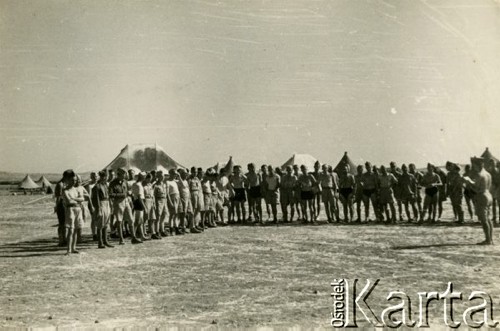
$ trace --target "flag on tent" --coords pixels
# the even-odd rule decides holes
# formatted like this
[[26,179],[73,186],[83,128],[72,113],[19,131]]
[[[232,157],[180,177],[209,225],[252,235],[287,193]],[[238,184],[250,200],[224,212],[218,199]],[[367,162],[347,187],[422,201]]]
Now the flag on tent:
[[352,175],[356,174],[356,165],[349,157],[347,152],[345,152],[343,156],[337,165],[334,169],[335,172],[338,173],[344,169],[345,165],[348,165],[349,167],[349,173],[354,174]]
[[26,175],[23,180],[19,183],[18,187],[21,189],[39,189],[40,187],[33,181],[29,175]]
[[309,171],[313,171],[314,167],[314,165],[318,160],[312,156],[308,154],[293,154],[293,156],[289,159],[282,165],[282,169],[286,168],[288,166],[298,165],[300,167],[301,165],[305,165]]
[[169,156],[162,147],[156,144],[135,144],[133,145],[126,145],[114,159],[104,168],[107,170],[111,169],[115,170],[121,168],[128,170],[132,169],[137,172],[144,171],[151,171],[153,170],[166,172],[171,169],[186,168],[183,166]]

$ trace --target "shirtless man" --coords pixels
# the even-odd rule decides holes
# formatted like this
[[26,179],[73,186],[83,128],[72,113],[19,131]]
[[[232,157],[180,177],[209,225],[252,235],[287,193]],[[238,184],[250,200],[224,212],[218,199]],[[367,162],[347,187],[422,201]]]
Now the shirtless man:
[[[97,233],[97,218],[95,213],[91,210],[90,216],[91,218],[91,225],[90,223],[93,241],[97,241],[98,240]],[[91,172],[90,175],[90,181],[85,186],[85,190],[89,193],[90,197],[90,201],[92,199],[91,194],[92,194],[92,190],[95,185],[97,182],[97,175],[95,172]]]
[[357,217],[356,222],[361,222],[361,205],[363,201],[363,166],[358,164],[357,169],[357,173],[355,176],[355,195],[354,201],[356,205]]
[[246,176],[241,173],[241,166],[238,165],[233,168],[233,175],[229,178],[229,182],[231,186],[234,191],[234,197],[233,199],[238,223],[242,222],[242,216],[244,221],[246,219],[246,211],[245,207],[246,195],[245,189],[247,186],[247,180]]
[[302,173],[298,178],[298,182],[301,190],[302,214],[304,222],[307,223],[309,222],[307,215],[307,210],[309,207],[309,212],[311,222],[314,222],[314,214],[315,216],[314,207],[314,194],[312,189],[316,183],[315,179],[312,175],[307,172],[307,167],[302,164],[300,168]]
[[267,221],[269,221],[271,216],[270,205],[267,200],[267,188],[265,184],[265,179],[268,174],[267,169],[267,165],[262,165],[260,174],[262,182],[261,187],[261,194],[264,199],[264,200],[266,207],[267,216]]
[[[286,166],[286,172],[283,176],[281,180],[280,200],[281,204],[282,213],[284,222],[292,222],[294,215],[294,205],[293,207],[294,200],[295,188],[297,184],[297,177],[291,172],[293,171],[291,166]],[[288,208],[290,205],[290,220],[288,217]]]
[[261,174],[256,172],[255,165],[254,163],[249,163],[247,167],[248,171],[246,175],[249,184],[248,193],[249,215],[249,221],[252,221],[252,214],[254,217],[256,222],[262,222],[262,207],[261,203],[262,197],[262,187],[261,189],[262,181]]
[[219,194],[218,201],[216,208],[216,221],[223,225],[227,225],[224,219],[224,207],[229,207],[229,180],[226,173],[226,169],[222,168],[219,173],[219,175],[216,180],[216,184],[217,188]]
[[328,168],[328,172],[331,176],[333,180],[333,202],[330,203],[330,214],[332,218],[332,220],[335,215],[335,220],[340,223],[339,208],[339,177],[337,173],[336,173],[331,165],[329,165]]
[[63,174],[62,179],[56,184],[54,194],[55,200],[55,204],[54,211],[56,212],[58,220],[58,236],[59,240],[58,247],[65,247],[67,244],[67,234],[65,218],[65,212],[63,192],[68,183],[75,175],[73,170],[66,170]]
[[[300,171],[299,166],[295,164],[292,168],[293,168],[293,174],[297,179],[296,187],[295,187],[292,205],[292,209],[296,209],[295,210],[297,214],[297,219],[300,220],[302,219],[301,211],[302,209],[301,192],[301,188],[299,184],[298,179],[300,175]],[[293,218],[291,218],[290,222],[293,222]]]
[[143,171],[137,175],[136,181],[132,184],[131,191],[132,195],[131,196],[133,207],[134,213],[134,217],[133,230],[138,238],[139,238],[143,241],[150,239],[146,238],[144,232],[144,216],[146,207],[145,206],[145,193],[144,188],[142,183],[145,179],[146,175]]
[[[474,204],[473,204],[475,193],[472,187],[468,185],[466,185],[464,189],[464,195],[467,207],[471,220],[473,220],[474,212],[474,208],[473,210]],[[471,167],[468,163],[465,167],[463,177],[471,177],[472,175],[471,171]]]
[[275,173],[273,168],[270,164],[268,167],[268,174],[265,179],[268,197],[267,198],[271,207],[273,218],[273,223],[278,224],[277,213],[277,205],[279,204],[280,194],[280,184],[281,179],[279,175]]
[[336,215],[332,214],[335,203],[335,190],[338,183],[338,179],[334,177],[333,173],[328,172],[328,165],[323,163],[322,168],[322,172],[318,176],[317,180],[319,180],[318,184],[321,189],[321,199],[324,205],[328,223],[333,223],[334,216]]
[[[417,181],[414,175],[409,173],[406,164],[402,164],[402,173],[399,179],[399,185],[401,197],[401,201],[404,206],[408,222],[412,222],[414,220],[418,221],[419,215],[417,207],[416,199],[417,185]],[[410,213],[409,205],[411,205],[413,213],[413,218]]]
[[425,194],[423,211],[420,219],[420,223],[424,222],[425,216],[428,210],[430,209],[428,221],[436,222],[436,217],[437,207],[439,200],[439,188],[442,184],[439,174],[438,176],[434,171],[435,167],[430,162],[427,166],[427,173],[423,175],[421,183],[425,190]]
[[186,170],[181,168],[179,172],[180,177],[177,182],[180,196],[179,209],[179,231],[186,233],[187,229],[191,230],[193,212],[191,202],[191,195],[187,178],[188,175]]
[[315,195],[315,221],[318,218],[321,210],[321,197],[322,199],[321,186],[319,180],[320,174],[320,170],[321,166],[318,160],[314,164],[314,171],[312,174],[314,177],[316,181],[316,186],[313,187],[313,191]]
[[416,170],[416,168],[415,164],[411,163],[409,165],[409,173],[413,175],[415,177],[417,185],[416,196],[416,200],[417,208],[418,206],[419,217],[415,217],[416,221],[417,220],[419,219],[422,214],[422,201],[421,188],[422,190],[421,182],[423,175],[421,172]]
[[339,175],[339,194],[340,200],[343,206],[344,216],[344,222],[348,222],[348,223],[352,222],[354,216],[353,213],[353,201],[355,185],[355,179],[353,175],[349,173],[349,166],[347,163],[341,171]]
[[471,186],[476,193],[475,198],[476,213],[480,222],[481,222],[485,236],[485,240],[477,244],[481,245],[493,245],[493,223],[489,218],[489,211],[492,204],[492,197],[490,191],[492,180],[491,176],[484,168],[484,159],[480,158],[471,158],[472,170],[471,177],[463,177],[467,184]]
[[401,194],[400,182],[401,170],[397,168],[396,164],[394,161],[390,162],[390,173],[396,178],[397,182],[397,183],[393,185],[393,190],[395,199],[398,207],[398,212],[400,222],[401,221],[403,221],[402,215],[403,211],[402,205]]
[[463,191],[464,182],[462,177],[460,174],[460,167],[454,163],[448,162],[446,164],[446,168],[448,172],[447,177],[446,183],[447,187],[446,191],[451,201],[453,211],[458,223],[464,223],[464,215],[462,207]]
[[365,165],[366,172],[362,176],[363,199],[363,203],[365,208],[365,221],[368,222],[370,221],[369,217],[370,209],[370,201],[374,211],[376,220],[379,221],[380,219],[380,213],[379,213],[377,197],[378,181],[377,175],[371,170],[373,170],[372,166],[370,162],[366,162]]
[[494,225],[497,221],[497,208],[498,204],[497,201],[498,184],[500,181],[500,174],[497,169],[496,161],[492,159],[488,159],[486,164],[485,165],[485,170],[491,175],[492,179],[492,185],[490,191],[492,195],[493,200],[492,203],[492,221]]
[[435,167],[435,172],[440,178],[442,184],[439,188],[439,192],[438,205],[437,204],[438,210],[438,220],[440,220],[442,215],[443,209],[443,202],[446,201],[447,194],[446,189],[447,188],[446,181],[446,173],[441,169],[437,167]]
[[85,198],[79,196],[78,191],[75,186],[76,179],[76,175],[68,178],[67,183],[63,191],[63,197],[65,212],[65,224],[67,231],[67,251],[66,255],[73,253],[80,253],[76,250],[77,236],[77,231],[83,227],[83,221],[81,204],[85,201]]
[[[392,173],[388,173],[384,165],[380,167],[379,184],[379,191],[381,208],[385,213],[387,221],[388,222],[396,223],[396,211],[394,203],[395,199],[393,191],[393,187],[398,184],[396,177]],[[389,214],[387,207],[389,205],[391,214]]]
[[[148,232],[152,239],[158,240],[160,238],[156,235],[157,229],[155,225],[157,223],[156,220],[155,206],[154,197],[154,190],[152,182],[153,178],[156,178],[149,172],[145,177],[143,184],[145,200],[144,201],[145,208],[144,215],[144,224],[148,226]],[[143,232],[146,233],[146,231]]]

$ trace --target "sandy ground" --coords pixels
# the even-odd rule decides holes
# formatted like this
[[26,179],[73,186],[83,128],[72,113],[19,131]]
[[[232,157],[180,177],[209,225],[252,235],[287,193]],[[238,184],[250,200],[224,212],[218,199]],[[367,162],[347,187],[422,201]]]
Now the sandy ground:
[[[62,328],[127,327],[170,327],[184,325],[196,327],[282,327],[329,328],[332,303],[330,283],[336,278],[381,280],[368,301],[378,316],[389,304],[384,299],[390,290],[404,290],[416,303],[418,291],[445,291],[448,280],[467,298],[472,290],[484,290],[490,293],[496,306],[500,305],[500,285],[498,278],[500,267],[500,246],[477,246],[473,244],[483,239],[481,228],[476,224],[452,225],[449,213],[438,225],[346,225],[238,226],[209,229],[204,234],[172,237],[139,245],[127,245],[99,251],[90,238],[90,229],[86,227],[80,255],[64,256],[64,249],[56,248],[56,220],[51,199],[45,199],[29,204],[24,203],[40,198],[29,196],[2,196],[0,200],[1,211],[0,224],[0,327],[58,327]],[[434,304],[429,310],[435,326],[443,326],[441,305]],[[465,300],[457,309],[460,315],[468,304]]]

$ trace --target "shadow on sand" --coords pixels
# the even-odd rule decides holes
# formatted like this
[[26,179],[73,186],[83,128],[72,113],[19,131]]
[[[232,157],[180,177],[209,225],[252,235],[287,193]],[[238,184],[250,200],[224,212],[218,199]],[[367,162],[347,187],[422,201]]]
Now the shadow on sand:
[[[66,247],[59,247],[57,244],[57,238],[52,238],[48,239],[39,239],[19,242],[0,245],[0,258],[12,258],[31,257],[40,256],[63,255],[67,249]],[[77,244],[77,249],[81,251],[88,249],[97,244],[92,239],[92,235],[83,235],[80,243]]]

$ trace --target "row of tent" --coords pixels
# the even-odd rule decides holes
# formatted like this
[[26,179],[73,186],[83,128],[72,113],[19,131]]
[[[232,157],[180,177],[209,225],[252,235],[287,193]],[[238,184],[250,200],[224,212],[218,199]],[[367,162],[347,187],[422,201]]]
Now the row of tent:
[[[162,147],[157,144],[137,144],[133,145],[126,145],[112,162],[105,167],[105,170],[123,168],[127,170],[132,169],[137,172],[142,171],[160,170],[166,173],[169,169],[186,168],[169,156]],[[290,165],[305,165],[308,169],[312,170],[317,159],[309,154],[295,154],[282,165],[282,169]],[[334,169],[337,172],[347,164],[351,173],[356,174],[356,164],[352,161],[346,151],[341,159]],[[227,163],[218,163],[213,167],[218,171],[222,168],[226,168],[226,173],[231,173],[234,163],[232,156]],[[486,159],[492,159],[498,162],[500,161],[492,155],[488,148],[480,155]]]
[[49,194],[53,192],[53,186],[51,182],[44,176],[42,175],[37,181],[33,181],[33,179],[28,175],[26,175],[23,180],[19,183],[18,188],[23,190],[34,191],[38,190]]
[[[127,170],[132,169],[136,172],[145,171],[162,171],[166,173],[171,169],[186,168],[169,156],[162,147],[157,144],[135,144],[133,145],[126,145],[120,152],[104,169],[107,170],[116,170],[119,168],[123,168]],[[23,190],[39,190],[51,193],[53,189],[52,184],[42,175],[38,181],[33,181],[28,174],[17,187]],[[309,154],[295,154],[283,164],[282,168],[295,165],[299,166],[304,165],[311,171],[318,160]],[[356,174],[356,165],[345,152],[343,156],[334,169],[337,172],[347,164],[352,174]],[[231,156],[228,162],[224,163],[217,163],[214,167],[217,172],[224,167],[227,173],[231,173],[235,164]],[[487,147],[481,157],[499,162],[497,158],[492,155]]]
[[[137,144],[133,145],[126,145],[114,159],[104,168],[107,170],[115,170],[119,168],[123,168],[127,170],[132,169],[136,172],[153,170],[167,172],[171,169],[186,168],[168,155],[162,147],[157,144]],[[312,170],[317,159],[308,154],[295,154],[281,166],[284,168],[289,165],[305,165],[308,169]],[[343,165],[348,164],[351,172],[355,173],[356,166],[349,157],[346,152],[338,164],[335,168],[336,171]],[[227,173],[231,173],[234,165],[232,157],[230,157],[228,162],[224,163],[218,163],[213,167],[218,171],[224,167]]]

